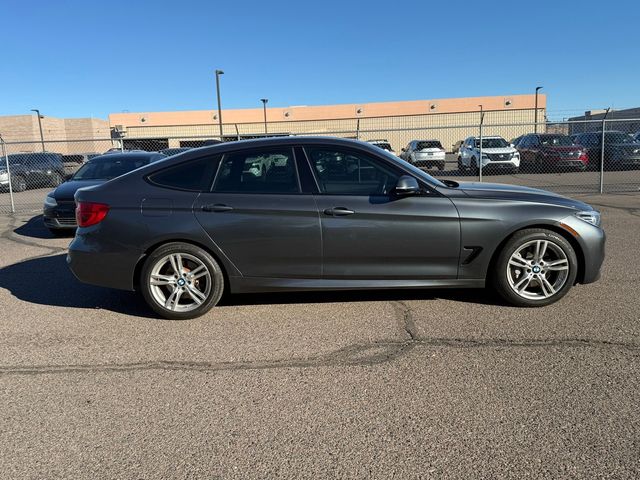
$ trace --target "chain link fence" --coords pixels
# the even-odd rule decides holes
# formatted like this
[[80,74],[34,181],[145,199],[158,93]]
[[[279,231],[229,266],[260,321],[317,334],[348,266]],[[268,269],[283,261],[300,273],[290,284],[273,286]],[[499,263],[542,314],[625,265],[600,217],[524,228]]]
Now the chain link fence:
[[236,125],[223,124],[223,135],[219,135],[218,125],[143,127],[124,129],[114,128],[111,138],[78,140],[0,142],[0,213],[33,213],[41,211],[47,193],[70,178],[80,167],[99,155],[137,150],[158,151],[168,155],[222,141],[226,142],[269,136],[310,135],[350,138],[371,142],[424,169],[437,178],[514,184],[546,189],[564,194],[610,192],[640,192],[640,119],[606,119],[552,122],[546,121],[537,123],[527,116],[514,120],[513,112],[490,112],[459,113],[454,117],[432,115],[259,123]]

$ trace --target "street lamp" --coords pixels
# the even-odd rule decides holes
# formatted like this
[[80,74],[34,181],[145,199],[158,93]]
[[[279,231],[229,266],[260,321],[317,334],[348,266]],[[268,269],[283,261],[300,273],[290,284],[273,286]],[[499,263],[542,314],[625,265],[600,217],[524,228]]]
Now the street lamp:
[[45,152],[45,147],[43,135],[42,125],[41,120],[43,117],[38,109],[31,109],[31,111],[36,112],[38,119],[40,135],[42,148],[42,151]]
[[223,138],[222,115],[221,110],[220,89],[219,80],[220,75],[225,73],[221,70],[215,69],[216,81],[217,100],[218,108],[218,117],[219,123],[220,139],[222,142]]
[[266,105],[268,101],[268,99],[266,98],[262,98],[260,99],[263,104],[264,122],[264,128],[265,136],[267,133],[267,120]]
[[538,113],[538,92],[543,88],[542,86],[538,86],[535,90],[535,102],[534,123],[534,133],[537,133]]

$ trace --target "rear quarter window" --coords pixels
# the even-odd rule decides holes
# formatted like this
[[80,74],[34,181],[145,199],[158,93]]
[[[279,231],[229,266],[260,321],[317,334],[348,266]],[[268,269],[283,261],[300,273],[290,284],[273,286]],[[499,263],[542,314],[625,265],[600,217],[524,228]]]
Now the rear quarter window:
[[148,181],[153,184],[161,187],[180,190],[195,191],[208,191],[212,184],[214,175],[222,156],[218,155],[216,156],[211,156],[184,162],[158,171],[147,176]]

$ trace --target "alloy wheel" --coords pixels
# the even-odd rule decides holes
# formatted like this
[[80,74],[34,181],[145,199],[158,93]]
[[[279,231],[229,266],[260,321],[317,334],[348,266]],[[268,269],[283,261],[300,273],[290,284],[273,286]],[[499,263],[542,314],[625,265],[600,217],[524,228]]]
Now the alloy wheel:
[[186,253],[173,253],[160,258],[153,266],[148,279],[150,291],[155,302],[168,310],[179,312],[187,312],[197,309],[206,301],[212,291],[212,276],[207,266],[199,259],[193,255]]
[[525,243],[517,248],[510,257],[507,266],[507,277],[509,285],[516,294],[523,298],[531,300],[542,300],[550,298],[563,288],[569,276],[569,260],[563,249],[553,241],[547,240],[533,240]]

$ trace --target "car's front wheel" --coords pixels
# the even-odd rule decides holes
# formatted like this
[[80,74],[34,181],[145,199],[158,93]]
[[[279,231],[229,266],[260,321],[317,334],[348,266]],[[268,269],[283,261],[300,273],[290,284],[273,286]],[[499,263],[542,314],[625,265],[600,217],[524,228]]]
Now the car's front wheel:
[[570,243],[562,236],[552,231],[544,229],[527,229],[518,232],[509,240],[499,254],[492,273],[492,282],[499,295],[514,306],[527,307],[545,306],[555,302],[564,296],[575,282],[578,268],[576,253]]
[[210,254],[201,248],[187,243],[178,242],[163,245],[151,253],[146,260],[141,273],[140,286],[144,299],[153,310],[164,318],[178,320],[195,318],[204,314],[217,304],[221,297],[224,289],[224,276],[218,263]]

